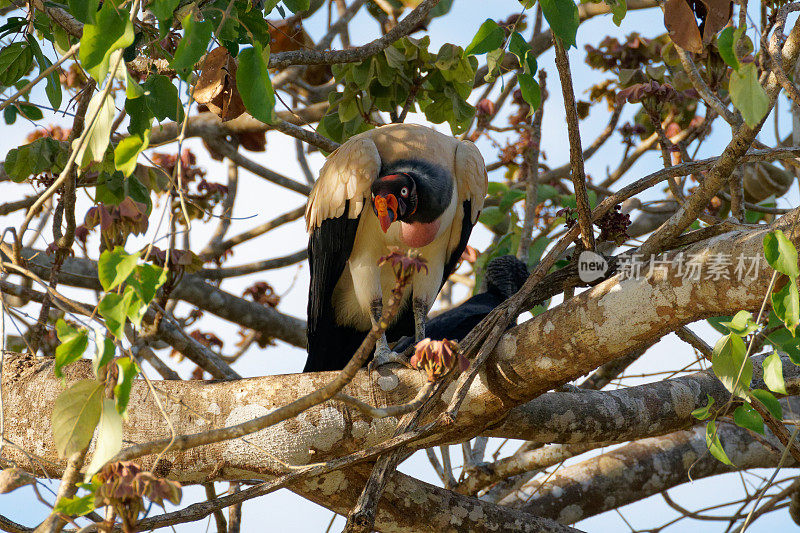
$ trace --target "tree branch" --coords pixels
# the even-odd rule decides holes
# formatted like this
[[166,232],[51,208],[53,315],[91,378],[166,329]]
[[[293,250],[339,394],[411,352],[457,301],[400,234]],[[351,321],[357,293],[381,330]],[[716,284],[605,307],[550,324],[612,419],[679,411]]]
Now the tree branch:
[[[750,468],[776,466],[780,458],[779,443],[770,433],[767,438],[774,447],[755,441],[749,431],[727,423],[717,425],[717,434],[728,456],[735,466],[731,467],[719,461],[708,452],[705,439],[705,426],[635,442],[589,460],[561,469],[544,484],[537,480],[532,480],[515,493],[501,500],[501,504],[525,510],[534,510],[540,515],[555,519],[563,523],[572,523],[644,498],[689,481],[720,474]],[[795,461],[790,459],[786,466],[796,466]]]
[[[179,285],[170,293],[170,298],[181,300],[218,316],[224,319],[261,333],[267,336],[283,340],[295,346],[306,347],[305,321],[284,314],[272,308],[235,296],[209,284],[196,276],[184,275]],[[97,266],[94,261],[77,258],[67,258],[64,262],[59,280],[62,284],[94,290],[102,290],[97,275]],[[42,251],[24,248],[22,254],[30,269],[40,276],[46,276],[49,271],[52,258]]]
[[439,0],[424,0],[392,29],[380,38],[361,46],[345,50],[330,51],[312,50],[302,50],[282,52],[270,55],[269,68],[281,69],[294,65],[337,64],[358,62],[380,52],[398,40],[415,30],[425,18],[430,10],[435,7]]

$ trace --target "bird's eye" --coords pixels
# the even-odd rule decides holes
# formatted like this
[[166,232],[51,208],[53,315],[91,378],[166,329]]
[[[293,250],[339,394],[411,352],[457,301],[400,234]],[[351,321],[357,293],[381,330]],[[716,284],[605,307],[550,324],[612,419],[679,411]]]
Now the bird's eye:
[[407,197],[409,192],[407,187],[403,187],[400,192],[403,197]]

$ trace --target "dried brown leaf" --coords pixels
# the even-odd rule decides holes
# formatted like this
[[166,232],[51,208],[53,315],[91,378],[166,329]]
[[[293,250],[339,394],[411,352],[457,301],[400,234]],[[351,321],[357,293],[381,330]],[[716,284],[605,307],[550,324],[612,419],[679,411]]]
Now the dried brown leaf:
[[701,0],[705,6],[706,10],[704,15],[698,14],[703,21],[703,31],[702,40],[703,44],[707,44],[711,42],[716,34],[726,26],[732,15],[732,2],[729,0]]
[[696,53],[701,53],[703,49],[703,44],[699,28],[696,21],[695,14],[689,5],[686,0],[666,0],[664,7],[664,22],[671,38],[674,43],[684,49]]
[[194,94],[194,99],[200,104],[204,104],[224,122],[235,118],[245,113],[245,108],[240,96],[236,87],[236,72],[237,68],[236,61],[224,46],[219,46],[207,54]]

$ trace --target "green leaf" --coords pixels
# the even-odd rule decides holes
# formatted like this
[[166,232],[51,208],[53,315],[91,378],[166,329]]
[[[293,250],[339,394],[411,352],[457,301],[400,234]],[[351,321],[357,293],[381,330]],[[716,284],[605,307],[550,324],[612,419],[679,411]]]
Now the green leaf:
[[622,21],[627,13],[627,5],[626,0],[605,0],[606,5],[608,5],[613,15],[613,21],[616,26],[620,26]]
[[132,287],[128,286],[125,291],[126,294],[130,292],[131,294],[130,299],[130,303],[126,311],[126,315],[133,325],[139,328],[147,310],[147,305],[141,300]]
[[751,396],[763,404],[773,417],[780,421],[783,417],[781,403],[768,391],[760,389],[755,389],[751,391]]
[[783,326],[782,322],[772,310],[770,310],[769,318],[765,329],[767,342],[776,349],[787,354],[792,362],[797,365],[800,365],[800,336],[793,336],[790,331]]
[[246,109],[256,119],[268,124],[272,121],[272,116],[275,103],[275,97],[267,70],[267,59],[269,55],[269,48],[265,49],[266,57],[259,44],[254,44],[252,48],[243,49],[238,56],[239,64],[236,77],[236,84]]
[[491,228],[500,224],[506,219],[507,213],[499,209],[499,207],[493,206],[489,206],[484,208],[479,217],[480,222]]
[[526,194],[525,191],[517,189],[510,189],[504,193],[501,199],[499,204],[499,208],[502,212],[506,212],[516,203],[521,200],[525,198]]
[[239,22],[245,29],[249,37],[248,42],[257,42],[263,46],[269,45],[271,38],[269,24],[264,18],[263,13],[259,11],[251,9],[250,11],[239,13]]
[[720,441],[716,432],[716,427],[714,421],[708,421],[706,428],[706,444],[711,454],[720,461],[728,465],[733,466],[733,464],[728,457]]
[[105,250],[100,256],[98,263],[98,276],[102,286],[105,291],[109,291],[125,282],[136,267],[139,257],[139,253],[127,254],[122,246],[116,246],[113,251]]
[[107,329],[118,339],[124,338],[124,327],[128,309],[129,309],[134,292],[132,291],[127,291],[122,295],[115,293],[107,293],[98,305],[98,311],[105,321]]
[[488,72],[484,77],[485,82],[492,82],[497,78],[500,72],[500,67],[505,56],[505,52],[502,48],[498,48],[487,53],[486,58]]
[[41,110],[36,106],[32,104],[21,102],[19,102],[14,104],[18,109],[19,114],[28,119],[32,121],[42,120],[43,114]]
[[741,113],[747,125],[753,128],[764,118],[769,110],[770,104],[769,98],[758,80],[758,73],[754,63],[745,63],[737,70],[731,73],[729,85],[729,91],[732,103]]
[[95,328],[95,335],[96,351],[93,360],[93,369],[97,378],[100,379],[100,370],[112,360],[115,354],[115,346],[113,340],[110,339],[104,336],[104,332],[99,328]]
[[60,343],[55,352],[55,362],[54,373],[57,378],[63,378],[62,368],[80,359],[88,346],[88,335],[86,330],[76,328],[66,323],[63,319],[59,319],[56,323],[56,332]]
[[800,297],[798,294],[798,288],[796,279],[790,279],[788,283],[779,290],[772,293],[771,298],[773,309],[775,313],[781,320],[792,335],[795,335],[796,329],[800,321]]
[[197,65],[207,48],[210,41],[213,28],[211,22],[207,20],[201,21],[195,19],[195,14],[191,12],[184,17],[182,23],[184,30],[184,35],[179,43],[172,61],[169,65],[186,81],[190,73]]
[[797,278],[800,273],[798,269],[798,254],[794,245],[786,236],[781,229],[776,231],[766,234],[763,240],[764,254],[767,261],[773,269],[786,275],[792,278]]
[[751,360],[745,356],[746,348],[742,338],[732,333],[721,338],[714,347],[712,358],[712,367],[715,374],[729,391],[736,396],[745,397],[751,382],[753,369]]
[[160,23],[165,23],[169,24],[172,20],[174,13],[180,2],[180,0],[154,0],[148,4],[148,9],[150,9]]
[[777,351],[773,351],[773,353],[766,357],[762,363],[763,369],[764,382],[771,391],[777,393],[786,395],[787,392],[782,370],[782,363],[780,355]]
[[[46,78],[45,94],[46,94],[50,103],[54,110],[58,110],[61,104],[62,98],[62,94],[60,80],[57,71],[53,71]],[[40,73],[49,68],[52,64],[42,52],[37,41],[31,35],[27,35],[27,40],[31,48],[38,65]]]
[[527,53],[530,49],[530,47],[523,37],[515,30],[511,35],[509,41],[508,50],[518,58],[520,66],[523,66],[523,62]]
[[705,420],[711,416],[710,409],[714,403],[714,398],[707,394],[708,403],[705,407],[701,407],[696,409],[692,411],[691,415],[699,420]]
[[386,58],[389,67],[398,70],[402,71],[407,62],[405,55],[397,48],[393,45],[388,47],[384,50],[384,54]]
[[7,87],[12,86],[23,76],[30,70],[33,60],[33,54],[31,49],[26,42],[19,41],[11,44],[7,46],[0,51],[0,84]]
[[114,395],[116,399],[116,407],[118,412],[124,416],[129,402],[132,385],[135,377],[139,374],[140,370],[137,364],[128,357],[124,357],[117,360],[118,371],[118,379],[117,384],[114,389]]
[[297,13],[301,11],[307,11],[310,7],[310,0],[283,0],[284,3],[289,10],[293,13]]
[[60,457],[68,457],[88,446],[100,417],[101,405],[104,387],[104,383],[94,380],[82,380],[75,383],[56,398],[51,417],[52,428],[55,445]]
[[472,41],[467,47],[465,51],[465,55],[479,55],[496,49],[501,47],[503,43],[505,35],[503,31],[493,19],[486,19],[481,25],[478,30]]
[[721,316],[717,317],[713,317],[706,320],[715,330],[724,335],[728,334],[730,330],[725,326],[722,325],[723,323],[731,321],[733,317],[729,316]]
[[745,403],[735,409],[733,415],[733,419],[736,425],[763,435],[764,433],[764,421],[758,412],[751,406]]
[[80,46],[79,55],[81,65],[97,82],[102,82],[108,73],[111,55],[114,51],[125,48],[134,42],[134,27],[129,19],[129,12],[116,6],[112,0],[106,0],[96,16],[96,22],[84,25]]
[[53,43],[55,51],[59,54],[65,54],[72,44],[72,38],[63,27],[57,24],[51,26],[54,39]]
[[94,493],[90,493],[80,497],[68,498],[64,497],[60,498],[54,507],[53,511],[69,516],[83,516],[91,512],[95,509],[94,503],[95,497]]
[[121,140],[115,148],[114,153],[115,168],[121,171],[127,177],[133,173],[137,164],[138,155],[148,147],[150,136],[150,130],[146,129],[143,136],[137,135],[131,135]]
[[7,125],[11,125],[14,124],[17,118],[17,107],[13,105],[9,105],[11,106],[6,107],[4,111],[4,119]]
[[541,102],[541,90],[539,85],[532,75],[523,73],[518,74],[518,81],[522,95],[525,100],[530,106],[530,113],[532,114],[539,106]]
[[727,65],[731,66],[734,70],[738,70],[740,66],[738,59],[735,52],[735,45],[742,32],[739,28],[735,29],[731,27],[727,27],[717,36],[717,44],[720,55]]
[[490,181],[488,183],[487,194],[491,196],[498,195],[505,192],[510,189],[507,184],[500,182],[496,182]]
[[737,313],[729,322],[720,322],[720,324],[724,326],[737,335],[744,337],[752,333],[758,329],[758,325],[754,322],[752,314],[751,312],[742,310]]
[[145,304],[149,304],[154,298],[158,289],[167,281],[167,271],[160,267],[149,264],[144,264],[136,267],[133,276],[128,279],[128,284],[133,287],[137,295]]
[[[98,91],[92,98],[89,103],[86,114],[87,118],[93,116],[95,112],[99,111],[95,120],[89,127],[87,136],[78,153],[76,160],[83,166],[93,161],[102,162],[110,140],[111,129],[116,111],[112,94],[104,95],[102,91]],[[77,145],[79,138],[72,144]]]
[[70,10],[68,12],[78,20],[84,23],[94,23],[96,14],[99,4],[99,0],[69,0],[68,3]]
[[509,43],[509,51],[517,57],[519,62],[520,67],[523,67],[523,72],[531,75],[535,74],[538,68],[536,59],[530,48],[529,44],[525,40],[519,33],[515,31],[511,35]]
[[[177,122],[183,121],[183,107],[181,103],[178,91],[174,84],[166,76],[160,75],[152,75],[142,84],[145,94],[145,101],[148,108],[159,121],[164,121],[167,117]],[[147,121],[134,131],[143,135],[145,129],[150,128],[150,122]]]
[[46,171],[56,173],[61,170],[57,167],[59,156],[66,153],[65,146],[51,137],[44,137],[36,140],[32,143],[11,149],[7,154],[4,167],[11,180],[20,183],[30,176],[40,174]]
[[540,0],[540,5],[545,18],[554,34],[563,41],[564,45],[567,49],[576,45],[576,35],[579,23],[578,9],[573,0]]
[[111,399],[104,399],[102,403],[101,414],[99,422],[97,439],[95,449],[90,462],[87,468],[84,480],[88,483],[94,474],[100,470],[105,464],[109,460],[115,456],[120,450],[122,445],[123,420],[115,405],[115,401]]
[[143,96],[145,92],[141,85],[137,81],[131,77],[130,73],[126,70],[126,99],[135,99]]
[[533,241],[530,247],[526,264],[531,271],[533,267],[539,263],[546,249],[552,241],[549,237],[540,236]]
[[432,8],[428,15],[432,18],[436,18],[447,14],[451,9],[454,0],[441,0]]
[[374,77],[373,72],[374,61],[371,58],[354,65],[350,71],[353,81],[360,90],[368,90],[370,84]]
[[353,94],[352,97],[343,99],[337,107],[339,118],[342,123],[348,122],[355,119],[360,116],[360,112],[357,100]]

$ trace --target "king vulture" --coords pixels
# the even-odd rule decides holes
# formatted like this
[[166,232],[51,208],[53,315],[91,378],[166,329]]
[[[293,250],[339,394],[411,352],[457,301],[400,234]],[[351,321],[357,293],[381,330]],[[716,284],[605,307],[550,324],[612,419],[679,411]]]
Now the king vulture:
[[375,346],[375,363],[383,364],[394,359],[387,340],[396,340],[405,335],[424,338],[427,315],[442,285],[455,268],[481,211],[488,184],[483,158],[473,143],[456,139],[419,125],[393,124],[366,131],[349,139],[328,157],[310,194],[305,215],[309,238],[310,285],[308,307],[308,357],[304,372],[343,369],[371,327],[378,319],[396,281],[390,266],[378,267],[379,258],[387,254],[389,247],[417,250],[426,261],[427,269],[415,274],[398,316]]

